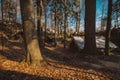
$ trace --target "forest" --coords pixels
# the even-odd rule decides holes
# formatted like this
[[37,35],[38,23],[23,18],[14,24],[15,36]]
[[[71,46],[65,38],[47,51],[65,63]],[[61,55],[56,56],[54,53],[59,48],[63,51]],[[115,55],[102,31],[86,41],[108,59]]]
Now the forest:
[[120,80],[120,0],[0,0],[0,80]]

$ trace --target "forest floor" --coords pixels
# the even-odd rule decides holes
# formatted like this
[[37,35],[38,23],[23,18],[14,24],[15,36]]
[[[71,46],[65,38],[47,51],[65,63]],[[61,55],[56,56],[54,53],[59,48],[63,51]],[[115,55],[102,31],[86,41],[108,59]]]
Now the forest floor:
[[98,55],[81,55],[81,54],[77,52],[73,52],[68,48],[64,49],[63,47],[64,46],[60,44],[59,43],[57,47],[54,47],[48,44],[47,44],[45,48],[41,50],[44,57],[48,65],[40,66],[31,66],[24,62],[21,62],[25,56],[25,54],[24,45],[21,43],[17,41],[8,41],[3,48],[0,45],[0,80],[120,80],[120,52],[111,52],[114,54],[110,56]]

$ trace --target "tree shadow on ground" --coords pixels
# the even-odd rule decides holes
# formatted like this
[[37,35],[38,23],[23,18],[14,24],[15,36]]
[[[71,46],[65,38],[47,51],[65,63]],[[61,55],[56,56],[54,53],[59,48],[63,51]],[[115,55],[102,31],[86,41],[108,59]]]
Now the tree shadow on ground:
[[[69,50],[70,49],[65,49],[61,47],[62,48],[58,47],[60,48],[55,48],[52,50],[51,50],[47,48],[46,48],[43,50],[42,51],[43,55],[47,58],[49,58],[53,60],[54,61],[56,62],[51,62],[47,61],[50,63],[51,66],[51,63],[55,63],[56,65],[56,63],[62,65],[70,66],[73,67],[87,70],[91,70],[91,69],[96,71],[98,72],[111,74],[110,76],[114,77],[111,79],[113,79],[116,77],[114,76],[119,76],[120,72],[118,69],[114,69],[108,68],[104,66],[105,67],[98,66],[101,65],[100,60],[108,61],[119,62],[120,58],[120,55],[119,57],[114,55],[112,56],[96,55],[92,56],[94,55],[86,55],[78,53],[74,53]],[[57,67],[59,66],[57,66],[52,64],[52,66]],[[67,69],[66,67],[65,69]]]
[[2,48],[1,50],[0,48],[0,55],[2,55],[6,58],[13,61],[18,61],[16,62],[22,61],[25,57],[25,53],[24,44],[23,44],[19,42],[15,42],[9,41],[8,43],[7,41],[7,45],[6,43]]
[[48,77],[44,77],[43,75],[43,77],[35,75],[31,75],[23,73],[13,71],[1,70],[0,68],[0,80],[54,80],[54,78]]
[[111,56],[99,55],[88,55],[79,53],[75,52],[77,53],[71,52],[71,50],[62,48],[58,47],[60,48],[55,48],[51,50],[46,48],[43,50],[42,51],[43,55],[45,55],[45,56],[54,60],[60,63],[61,61],[61,63],[70,64],[72,65],[72,63],[74,67],[75,65],[75,64],[71,62],[75,62],[77,66],[80,62],[86,62],[96,64],[100,64],[99,61],[99,60],[103,60],[107,61],[116,62],[118,63],[120,59],[120,54],[115,55],[117,54],[115,54]]
[[[120,57],[112,56],[109,57],[105,56],[101,55],[103,56],[96,56],[84,55],[77,52],[71,52],[71,50],[67,48],[67,49],[62,48],[64,47],[58,47],[54,48],[54,47],[51,49],[50,49],[46,48],[42,49],[42,53],[44,57],[45,55],[45,58],[50,65],[51,66],[58,68],[63,68],[65,67],[60,67],[55,64],[65,65],[71,67],[83,69],[87,70],[91,70],[91,69],[96,71],[99,72],[106,73],[110,73],[111,75],[109,76],[113,77],[112,79],[116,78],[115,77],[115,76],[119,76],[120,72],[120,71],[107,69],[108,68],[101,68],[99,69],[88,64],[90,63],[95,64],[102,64],[100,63],[99,63],[99,59],[107,61],[109,61],[109,60],[113,61],[117,62],[116,61],[120,60]],[[25,58],[25,54],[24,45],[22,43],[18,42],[8,42],[10,43],[4,46],[7,47],[3,50],[4,51],[0,50],[0,54],[7,58],[8,59],[15,61],[19,61],[23,60],[24,56]],[[71,68],[70,68],[66,68],[64,69],[71,70]],[[48,60],[51,59],[53,60],[53,62]],[[53,46],[49,46],[49,48],[50,48]],[[55,63],[54,65],[50,63]],[[114,59],[111,60],[111,59],[112,58]],[[118,55],[120,55],[119,53]],[[33,80],[32,78],[31,80]]]

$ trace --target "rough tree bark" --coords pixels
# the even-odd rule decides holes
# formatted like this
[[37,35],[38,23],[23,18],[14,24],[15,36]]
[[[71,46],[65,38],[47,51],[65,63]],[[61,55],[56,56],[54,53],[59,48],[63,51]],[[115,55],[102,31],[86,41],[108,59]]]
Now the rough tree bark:
[[39,46],[38,40],[37,33],[34,26],[34,15],[33,6],[32,8],[33,4],[32,0],[20,0],[21,7],[22,21],[25,38],[26,50],[27,55],[26,60],[26,61],[33,65],[39,65],[43,62],[43,58],[41,54],[41,52]]
[[95,27],[96,13],[96,0],[85,0],[85,7],[86,5],[85,10],[85,45],[83,51],[84,53],[89,54],[96,54],[97,52],[96,44],[95,33]]

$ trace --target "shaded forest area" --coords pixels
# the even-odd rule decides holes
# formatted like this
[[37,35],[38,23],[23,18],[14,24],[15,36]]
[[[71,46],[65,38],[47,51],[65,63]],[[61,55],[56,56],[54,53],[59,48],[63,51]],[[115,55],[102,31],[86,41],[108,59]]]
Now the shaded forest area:
[[[0,22],[0,80],[120,80],[120,22],[120,0],[101,0],[102,11],[101,18],[100,22],[101,22],[99,29],[97,28],[96,23],[97,22],[96,17],[96,10],[97,0],[0,0],[1,17]],[[83,14],[85,15],[84,20],[84,26],[80,26],[83,24],[82,20]],[[104,39],[101,38],[98,43],[96,37],[100,37],[104,37]],[[72,28],[70,24],[75,24],[73,23],[77,24]],[[98,44],[104,46],[99,48],[97,46]],[[17,21],[19,16],[21,16],[20,21]],[[116,47],[111,47],[111,42]],[[105,6],[108,2],[107,9],[105,11],[106,6]],[[107,14],[103,13],[107,11]],[[84,30],[81,29],[84,27]],[[78,40],[75,38],[79,38]]]

